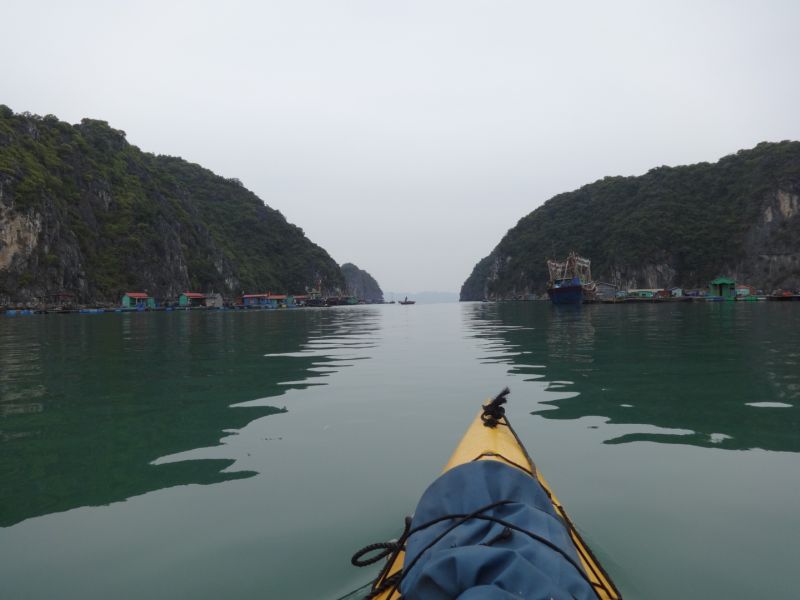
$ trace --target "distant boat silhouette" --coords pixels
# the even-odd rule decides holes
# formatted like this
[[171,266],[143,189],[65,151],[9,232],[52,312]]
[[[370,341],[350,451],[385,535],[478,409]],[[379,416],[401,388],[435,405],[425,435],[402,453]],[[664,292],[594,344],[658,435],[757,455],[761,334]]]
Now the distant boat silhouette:
[[415,301],[413,300],[408,300],[408,299],[407,295],[404,300],[399,301],[400,304],[403,305],[411,305],[415,304]]

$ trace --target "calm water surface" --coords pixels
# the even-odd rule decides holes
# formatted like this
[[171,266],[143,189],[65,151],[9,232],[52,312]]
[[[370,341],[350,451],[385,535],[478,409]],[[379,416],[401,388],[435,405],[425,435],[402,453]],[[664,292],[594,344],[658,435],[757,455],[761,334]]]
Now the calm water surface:
[[349,566],[349,555],[364,544],[395,537],[425,487],[436,477],[482,400],[508,385],[512,391],[509,413],[521,438],[627,599],[722,598],[798,598],[800,539],[800,306],[769,303],[556,307],[540,303],[346,307],[267,312],[155,313],[0,318],[0,597],[16,599],[213,598],[335,599],[367,581],[372,574]]

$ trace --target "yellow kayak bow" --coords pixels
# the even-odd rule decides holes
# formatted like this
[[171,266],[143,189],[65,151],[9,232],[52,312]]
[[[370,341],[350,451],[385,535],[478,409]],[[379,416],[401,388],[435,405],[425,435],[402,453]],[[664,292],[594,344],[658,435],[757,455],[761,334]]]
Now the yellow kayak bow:
[[[611,579],[587,546],[549,485],[536,467],[507,419],[503,405],[509,392],[507,388],[501,394],[486,404],[472,422],[444,468],[443,474],[458,466],[477,461],[498,461],[517,469],[535,480],[546,493],[556,513],[564,523],[581,564],[574,563],[576,569],[582,569],[581,577],[590,584],[599,600],[620,600],[621,596]],[[373,563],[378,557],[366,561],[360,560],[367,552],[389,547],[379,557],[388,556],[384,567],[374,582],[368,598],[379,600],[400,600],[399,582],[403,578],[405,555],[405,539],[409,531],[410,519],[407,519],[405,532],[398,543],[370,545],[353,557],[353,564],[360,566]],[[414,565],[405,565],[409,569]]]

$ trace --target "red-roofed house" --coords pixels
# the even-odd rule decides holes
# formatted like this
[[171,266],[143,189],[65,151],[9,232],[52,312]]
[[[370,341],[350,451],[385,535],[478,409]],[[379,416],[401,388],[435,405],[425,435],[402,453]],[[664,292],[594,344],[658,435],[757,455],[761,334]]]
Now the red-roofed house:
[[179,298],[179,306],[187,306],[191,307],[200,306],[204,306],[206,297],[205,294],[187,291],[182,293]]
[[757,296],[757,292],[754,287],[746,284],[740,284],[736,283],[735,290],[736,297],[746,297]]
[[124,292],[121,303],[123,308],[135,308],[139,309],[150,308],[155,308],[155,300],[146,293],[138,292]]
[[290,294],[269,294],[268,299],[269,305],[274,308],[285,307],[291,308],[296,306],[295,297]]
[[266,304],[269,294],[263,293],[265,294],[245,294],[242,296],[242,300],[241,304],[247,307],[254,307],[267,305]]

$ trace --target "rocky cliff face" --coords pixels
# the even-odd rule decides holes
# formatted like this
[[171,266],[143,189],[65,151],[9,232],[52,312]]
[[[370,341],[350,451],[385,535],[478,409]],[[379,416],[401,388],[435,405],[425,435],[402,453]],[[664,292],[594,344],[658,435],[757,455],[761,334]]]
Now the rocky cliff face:
[[546,258],[564,256],[572,249],[591,259],[594,280],[612,282],[624,288],[680,286],[705,288],[709,280],[723,274],[767,291],[777,288],[800,288],[800,142],[761,143],[754,149],[741,151],[712,164],[705,163],[683,167],[654,169],[642,176],[606,178],[575,191],[554,197],[524,218],[509,231],[490,255],[479,262],[461,289],[461,300],[474,300],[492,297],[520,297],[543,292],[547,283]]
[[227,180],[182,159],[144,153],[126,141],[124,132],[110,128],[105,122],[85,119],[78,126],[61,122],[53,116],[15,115],[8,107],[0,106],[0,305],[17,302],[34,303],[63,290],[75,294],[77,302],[118,302],[122,291],[146,291],[160,299],[173,298],[185,290],[220,292],[231,297],[245,291],[285,291],[301,293],[321,280],[325,289],[344,287],[344,279],[336,263],[297,228],[235,180]]
[[367,272],[358,268],[357,266],[351,263],[346,263],[341,266],[341,270],[344,275],[348,292],[361,300],[369,302],[383,302],[384,298],[383,293],[376,280]]

